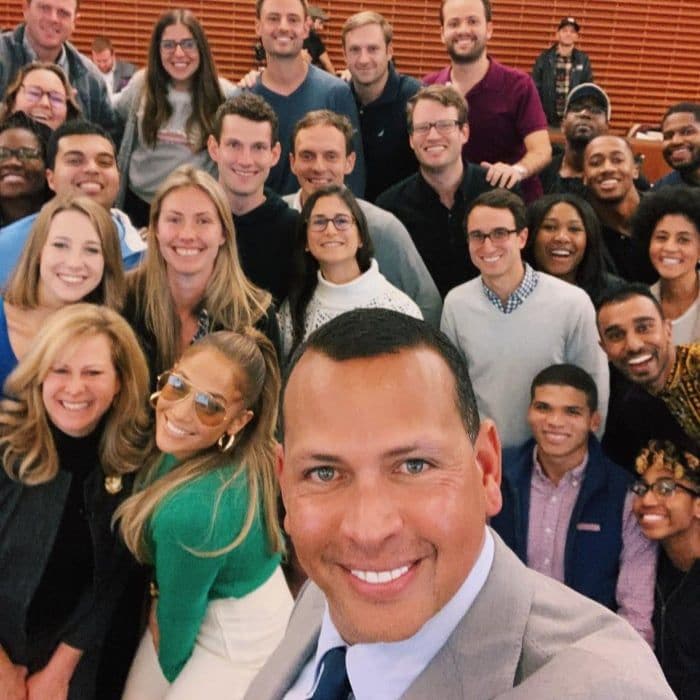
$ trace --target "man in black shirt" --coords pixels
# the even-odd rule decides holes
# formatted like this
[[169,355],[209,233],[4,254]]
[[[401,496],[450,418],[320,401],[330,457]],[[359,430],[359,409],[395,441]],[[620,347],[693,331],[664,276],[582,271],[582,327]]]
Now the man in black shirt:
[[324,23],[328,20],[328,16],[321,8],[314,6],[308,6],[308,20],[310,24],[308,37],[304,40],[303,49],[307,52],[311,63],[316,66],[334,75],[335,75],[335,69],[328,53],[324,42],[320,35],[324,28]]
[[393,186],[378,197],[376,204],[393,213],[406,227],[437,286],[443,298],[450,289],[479,275],[469,256],[463,224],[466,210],[473,199],[483,192],[493,189],[486,179],[486,169],[472,163],[464,164],[461,157],[462,147],[469,139],[468,112],[465,100],[452,86],[435,85],[420,89],[408,102],[408,127],[410,142],[419,164],[419,171]]
[[263,98],[248,92],[244,92],[224,102],[217,111],[213,134],[209,137],[208,146],[209,154],[218,165],[219,181],[227,196],[233,215],[237,244],[243,270],[252,282],[270,291],[279,304],[287,294],[292,247],[299,214],[288,206],[280,197],[270,190],[265,190],[264,185],[271,168],[279,160],[281,149],[278,137],[278,122],[276,114]]

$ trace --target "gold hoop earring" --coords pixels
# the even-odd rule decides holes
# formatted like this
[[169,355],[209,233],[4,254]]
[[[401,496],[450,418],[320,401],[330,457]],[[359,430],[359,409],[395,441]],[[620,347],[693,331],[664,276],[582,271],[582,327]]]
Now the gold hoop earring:
[[[236,435],[235,433],[231,434],[224,433],[220,437],[217,442],[218,449],[222,452],[228,452],[233,446],[235,441]],[[225,443],[224,441],[227,436]]]
[[150,395],[149,399],[149,403],[151,407],[155,409],[159,398],[161,393],[160,391],[155,391]]

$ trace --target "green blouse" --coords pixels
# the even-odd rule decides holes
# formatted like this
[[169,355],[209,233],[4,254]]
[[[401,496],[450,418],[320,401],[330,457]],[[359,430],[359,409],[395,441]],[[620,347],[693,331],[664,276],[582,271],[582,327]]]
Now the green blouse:
[[[268,580],[280,562],[281,556],[269,552],[260,505],[249,533],[243,542],[233,550],[219,556],[201,556],[196,553],[214,551],[229,545],[241,530],[245,520],[249,492],[246,473],[243,469],[232,483],[221,493],[222,484],[231,477],[235,467],[231,466],[202,476],[171,493],[156,509],[149,523],[148,536],[155,568],[155,577],[159,590],[157,617],[160,632],[159,661],[165,677],[172,683],[191,655],[209,601],[229,597],[240,598],[251,592]],[[155,478],[162,477],[177,466],[177,459],[165,454]]]

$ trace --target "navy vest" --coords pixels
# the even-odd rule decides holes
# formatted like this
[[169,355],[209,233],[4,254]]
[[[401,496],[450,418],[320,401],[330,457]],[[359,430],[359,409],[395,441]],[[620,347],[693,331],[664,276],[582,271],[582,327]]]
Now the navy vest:
[[[590,434],[588,445],[588,460],[581,489],[573,510],[568,530],[565,549],[564,582],[573,589],[615,611],[618,607],[615,596],[622,545],[622,530],[623,508],[631,475],[603,455],[599,442]],[[503,506],[501,512],[491,520],[491,525],[523,562],[527,564],[527,550],[531,480],[533,469],[534,439],[521,446],[505,450],[503,456],[503,479],[502,484]],[[587,529],[578,529],[581,524]]]

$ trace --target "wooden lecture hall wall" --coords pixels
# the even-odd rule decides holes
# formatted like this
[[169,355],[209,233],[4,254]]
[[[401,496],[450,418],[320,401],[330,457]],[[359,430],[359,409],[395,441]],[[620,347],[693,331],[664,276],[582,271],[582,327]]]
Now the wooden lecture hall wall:
[[[645,0],[581,0],[577,2],[554,0],[493,0],[494,35],[489,46],[490,53],[504,63],[529,71],[537,54],[551,43],[558,20],[572,14],[583,27],[579,46],[591,56],[596,79],[610,94],[613,108],[612,127],[624,133],[634,123],[657,123],[666,106],[680,100],[700,101],[700,71],[698,65],[700,50],[700,0],[675,0],[668,2]],[[199,17],[206,29],[220,71],[226,78],[237,79],[253,66],[254,23],[254,0],[192,0],[188,3],[159,0],[83,0],[73,41],[82,51],[89,52],[90,41],[97,33],[111,36],[120,57],[143,65],[152,24],[164,8],[188,6]],[[395,58],[400,71],[419,76],[442,66],[448,61],[439,36],[438,0],[313,0],[331,15],[324,36],[335,66],[343,67],[339,37],[342,22],[352,13],[364,9],[378,10],[393,24],[395,32]],[[6,29],[21,21],[22,0],[0,0],[0,25]]]

